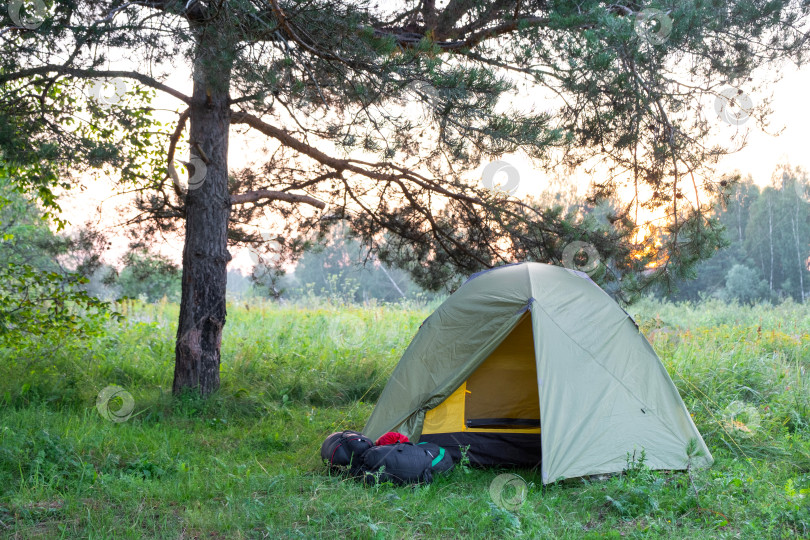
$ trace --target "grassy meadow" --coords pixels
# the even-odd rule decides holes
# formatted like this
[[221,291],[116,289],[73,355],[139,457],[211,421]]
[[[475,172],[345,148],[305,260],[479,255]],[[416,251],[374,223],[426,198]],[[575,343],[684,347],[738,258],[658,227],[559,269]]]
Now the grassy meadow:
[[[685,473],[652,472],[631,460],[626,474],[599,481],[573,479],[544,487],[533,472],[516,470],[528,483],[528,497],[517,510],[507,511],[494,504],[487,488],[500,471],[459,467],[430,485],[412,487],[366,486],[327,473],[318,459],[324,436],[338,429],[361,429],[396,362],[432,306],[286,307],[254,301],[230,304],[223,343],[222,390],[209,400],[170,396],[177,305],[129,303],[118,307],[127,317],[92,339],[31,340],[0,355],[0,538],[268,538],[557,537],[777,538],[810,537],[810,309],[794,303],[748,307],[709,302],[696,305],[673,305],[644,300],[629,310],[659,353],[717,461],[712,468]],[[110,384],[120,385],[134,396],[134,415],[122,423],[102,418],[95,406],[97,393]]]

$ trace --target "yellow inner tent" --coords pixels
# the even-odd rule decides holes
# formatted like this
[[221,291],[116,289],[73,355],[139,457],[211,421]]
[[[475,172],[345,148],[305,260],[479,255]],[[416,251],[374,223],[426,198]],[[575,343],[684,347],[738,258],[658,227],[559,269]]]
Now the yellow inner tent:
[[426,413],[422,433],[429,434],[467,432],[540,433],[540,416],[535,357],[531,318],[527,313],[510,334],[470,376],[462,385],[439,405]]

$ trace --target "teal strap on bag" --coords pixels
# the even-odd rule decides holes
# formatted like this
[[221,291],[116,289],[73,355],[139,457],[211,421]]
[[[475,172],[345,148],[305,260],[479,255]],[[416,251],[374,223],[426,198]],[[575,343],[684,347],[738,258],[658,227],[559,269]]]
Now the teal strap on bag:
[[[443,447],[439,447],[440,451],[438,456],[431,462],[431,467],[435,467],[443,458],[445,454],[445,450]],[[417,444],[426,444],[423,442],[421,442]]]
[[435,467],[443,458],[445,454],[445,449],[441,447],[440,448],[440,452],[438,456],[432,461],[431,466],[431,467]]

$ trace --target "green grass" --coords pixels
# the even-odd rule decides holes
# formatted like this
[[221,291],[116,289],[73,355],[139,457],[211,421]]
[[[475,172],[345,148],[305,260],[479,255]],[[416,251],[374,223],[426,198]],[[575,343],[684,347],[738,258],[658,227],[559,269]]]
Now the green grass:
[[[0,353],[0,538],[90,538],[467,537],[598,537],[755,538],[810,537],[810,308],[795,304],[746,308],[715,303],[676,306],[645,301],[630,310],[661,356],[717,460],[711,469],[679,473],[652,472],[630,460],[627,474],[602,481],[570,480],[545,487],[531,471],[518,471],[529,485],[526,501],[512,512],[501,509],[490,499],[489,485],[501,471],[458,468],[430,485],[417,487],[365,486],[327,473],[319,461],[319,444],[333,430],[362,427],[394,366],[430,308],[279,307],[269,304],[231,305],[223,343],[222,390],[209,400],[170,397],[176,305],[125,305],[128,322],[89,342],[30,341]],[[105,420],[94,407],[97,393],[109,384],[119,384],[134,395],[135,415],[124,423]]]

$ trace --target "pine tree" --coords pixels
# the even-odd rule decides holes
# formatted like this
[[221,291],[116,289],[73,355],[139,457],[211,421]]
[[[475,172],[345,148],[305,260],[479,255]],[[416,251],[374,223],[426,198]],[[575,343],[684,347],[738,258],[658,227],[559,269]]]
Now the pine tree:
[[[368,246],[385,233],[393,239],[376,252],[382,262],[407,268],[420,285],[435,289],[454,276],[515,260],[563,262],[565,247],[577,240],[591,245],[603,263],[595,278],[619,291],[637,292],[653,282],[683,277],[718,244],[720,236],[704,202],[721,188],[709,166],[725,149],[707,145],[708,136],[723,123],[699,105],[703,94],[715,95],[727,122],[742,122],[749,115],[760,120],[768,109],[766,99],[749,106],[745,92],[721,88],[743,85],[757,66],[802,57],[808,4],[796,1],[721,3],[654,3],[644,8],[635,2],[488,0],[413,1],[374,3],[363,0],[188,0],[96,1],[54,0],[27,4],[3,20],[0,68],[0,143],[3,167],[13,169],[19,182],[51,203],[60,170],[107,166],[116,169],[123,185],[143,192],[138,202],[145,234],[179,230],[184,236],[181,312],[177,335],[174,391],[194,388],[207,395],[219,386],[220,345],[226,317],[225,292],[229,246],[268,241],[255,224],[265,211],[284,226],[271,237],[285,253],[298,253],[312,233],[323,234],[331,223],[344,220]],[[571,211],[544,207],[477,184],[472,173],[482,165],[519,150],[545,169],[583,167],[595,176],[588,203],[592,209],[630,188],[632,202],[600,222],[588,208]],[[231,171],[227,162],[230,139],[240,130],[250,130],[269,141],[265,162],[245,171]],[[152,91],[173,97],[180,104],[175,121],[161,139],[148,106]],[[656,234],[639,241],[637,212],[648,208],[661,216]],[[531,94],[548,100],[536,110],[521,102],[518,80],[532,84]],[[193,72],[187,85],[169,86],[169,73],[183,63]],[[99,79],[114,82],[121,99],[98,99]],[[405,112],[405,103],[416,99],[424,104],[422,119]],[[181,179],[179,147],[188,147],[187,181]],[[88,105],[82,94],[97,94]]]

